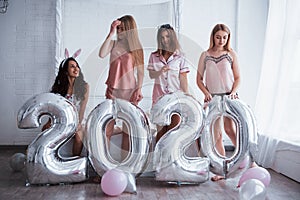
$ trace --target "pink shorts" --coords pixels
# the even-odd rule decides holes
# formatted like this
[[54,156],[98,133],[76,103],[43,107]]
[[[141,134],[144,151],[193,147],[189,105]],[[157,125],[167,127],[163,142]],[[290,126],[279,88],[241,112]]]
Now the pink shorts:
[[132,95],[134,91],[134,89],[118,89],[112,88],[108,86],[106,90],[106,94],[105,94],[107,99],[111,99],[118,98],[123,99],[129,101],[130,101]]

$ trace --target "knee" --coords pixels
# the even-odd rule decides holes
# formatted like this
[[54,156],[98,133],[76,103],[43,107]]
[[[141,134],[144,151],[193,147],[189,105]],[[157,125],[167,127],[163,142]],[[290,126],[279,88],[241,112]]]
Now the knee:
[[224,129],[226,133],[229,137],[235,137],[235,132],[234,128],[230,127],[225,127]]
[[222,140],[222,132],[221,131],[216,133],[215,134],[215,139],[214,137],[215,141],[219,141]]
[[74,136],[75,141],[77,142],[81,142],[82,140],[82,135],[77,132],[76,132]]

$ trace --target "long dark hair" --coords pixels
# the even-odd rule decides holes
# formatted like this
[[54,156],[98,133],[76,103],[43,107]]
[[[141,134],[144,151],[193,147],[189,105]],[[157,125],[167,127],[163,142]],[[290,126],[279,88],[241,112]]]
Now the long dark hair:
[[[78,62],[72,57],[68,57],[70,58],[67,58],[61,62],[59,67],[59,71],[55,79],[55,81],[52,87],[51,92],[53,93],[57,93],[64,97],[67,95],[67,92],[70,85],[68,78],[68,66],[70,61],[72,61],[76,62],[77,66],[80,68]],[[85,97],[84,96],[87,90],[86,87],[87,82],[84,79],[83,73],[82,73],[80,69],[79,73],[79,76],[75,79],[73,93],[77,99],[81,101],[84,100]]]

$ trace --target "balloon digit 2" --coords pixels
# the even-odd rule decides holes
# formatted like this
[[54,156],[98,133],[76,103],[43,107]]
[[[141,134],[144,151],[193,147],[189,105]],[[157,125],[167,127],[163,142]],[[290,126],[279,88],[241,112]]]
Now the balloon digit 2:
[[151,111],[151,119],[154,124],[163,125],[167,125],[171,123],[171,116],[174,114],[179,114],[181,118],[181,122],[178,127],[169,131],[162,137],[160,139],[156,145],[154,152],[154,163],[156,166],[156,180],[181,183],[200,183],[208,180],[209,166],[209,161],[207,158],[197,157],[188,157],[185,153],[186,148],[200,137],[200,133],[203,126],[203,119],[204,117],[203,110],[199,102],[190,96],[180,92],[175,92],[177,93],[168,94],[162,97],[153,107]]
[[40,127],[40,120],[42,115],[49,115],[52,119],[52,126],[38,135],[28,147],[27,154],[26,168],[28,183],[31,184],[52,184],[76,182],[80,182],[86,180],[87,158],[80,158],[76,157],[64,158],[60,157],[59,152],[59,148],[69,140],[71,139],[77,127],[78,121],[77,111],[73,104],[63,97],[59,95],[51,93],[43,93],[30,98],[22,107],[19,111],[18,116],[18,127],[22,129],[28,129]]

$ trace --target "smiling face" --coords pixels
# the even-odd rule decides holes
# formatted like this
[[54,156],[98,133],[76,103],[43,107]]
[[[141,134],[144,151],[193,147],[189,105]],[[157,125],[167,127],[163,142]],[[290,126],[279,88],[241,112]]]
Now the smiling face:
[[77,78],[79,75],[80,69],[75,61],[71,60],[68,62],[68,68],[67,73],[70,78]]
[[218,48],[220,47],[224,47],[227,43],[228,39],[228,33],[226,31],[220,30],[216,32],[214,36],[214,46]]
[[162,31],[161,34],[161,42],[163,46],[164,51],[165,50],[169,50],[170,46],[171,39],[170,38],[168,31],[164,30],[166,31]]

